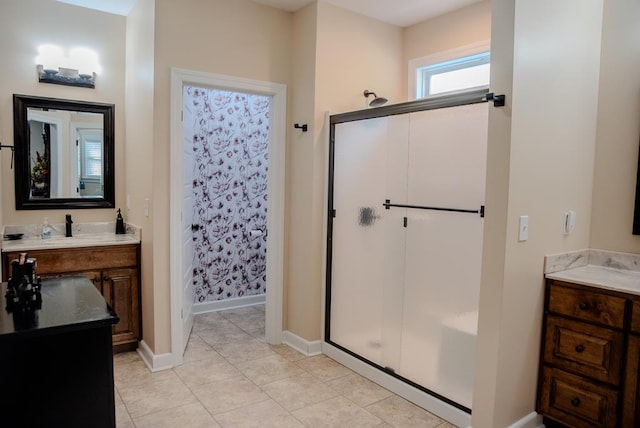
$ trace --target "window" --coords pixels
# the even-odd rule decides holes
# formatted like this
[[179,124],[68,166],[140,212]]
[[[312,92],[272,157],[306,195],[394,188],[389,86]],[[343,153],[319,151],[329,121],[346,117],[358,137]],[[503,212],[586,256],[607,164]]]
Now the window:
[[89,141],[85,140],[83,143],[83,165],[82,178],[87,179],[100,180],[102,176],[102,145],[100,141]]
[[488,86],[489,82],[490,66],[490,52],[482,52],[484,53],[469,56],[424,67],[418,69],[418,75],[417,79],[418,87],[418,98],[439,94],[446,92],[455,91],[477,87]]
[[102,129],[90,129],[78,128],[77,131],[79,153],[78,154],[78,168],[80,181],[90,181],[101,182],[103,173],[103,150]]
[[409,99],[417,99],[444,93],[482,87],[488,87],[490,74],[490,54],[488,41],[478,44],[421,58],[414,59],[409,62],[410,83],[410,90]]

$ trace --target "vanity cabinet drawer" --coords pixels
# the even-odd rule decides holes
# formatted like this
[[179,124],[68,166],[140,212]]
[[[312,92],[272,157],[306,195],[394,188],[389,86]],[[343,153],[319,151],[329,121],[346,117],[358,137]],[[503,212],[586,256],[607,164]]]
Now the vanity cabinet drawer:
[[621,329],[624,328],[625,306],[626,302],[626,298],[590,291],[586,287],[576,288],[559,285],[564,283],[553,281],[550,287],[550,290],[548,307],[550,312],[571,317],[582,320],[597,323],[602,325]]
[[640,334],[640,301],[633,301],[632,307],[631,326],[631,330],[632,332]]
[[617,427],[617,420],[618,392],[591,382],[581,377],[570,374],[558,369],[545,367],[543,371],[542,392],[540,396],[539,408],[547,417],[573,427]]
[[[28,251],[30,257],[36,258],[38,275],[44,276],[55,276],[55,274],[68,274],[72,272],[78,272],[111,268],[116,268],[137,266],[138,260],[138,250],[136,245],[118,245],[114,246],[69,248],[61,249],[39,250]],[[19,256],[20,252],[7,252],[3,254],[5,264],[2,266],[9,266],[11,261]],[[5,268],[2,274],[8,277],[11,273]]]
[[570,372],[587,376],[593,379],[615,385],[620,384],[620,378],[624,345],[624,333],[617,331],[559,317],[549,315],[547,319],[544,360],[545,362]]

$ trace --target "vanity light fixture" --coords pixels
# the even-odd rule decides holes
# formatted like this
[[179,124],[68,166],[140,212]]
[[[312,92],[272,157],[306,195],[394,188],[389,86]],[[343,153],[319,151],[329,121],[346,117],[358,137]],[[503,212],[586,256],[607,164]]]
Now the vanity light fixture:
[[53,45],[41,45],[38,50],[39,53],[36,59],[39,82],[91,88],[95,88],[96,72],[100,71],[97,54],[92,50],[85,48],[77,48],[71,49],[68,56],[64,54],[64,50],[61,47]]

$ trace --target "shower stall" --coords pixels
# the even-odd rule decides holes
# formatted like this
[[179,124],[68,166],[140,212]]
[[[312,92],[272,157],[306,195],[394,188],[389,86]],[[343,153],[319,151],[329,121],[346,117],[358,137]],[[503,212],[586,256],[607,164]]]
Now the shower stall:
[[329,193],[328,208],[326,302],[324,342],[329,355],[376,380],[389,379],[389,385],[403,384],[399,393],[425,407],[438,402],[431,412],[461,414],[462,421],[471,414],[475,342],[477,327],[483,230],[488,113],[487,90],[467,92],[330,116]]

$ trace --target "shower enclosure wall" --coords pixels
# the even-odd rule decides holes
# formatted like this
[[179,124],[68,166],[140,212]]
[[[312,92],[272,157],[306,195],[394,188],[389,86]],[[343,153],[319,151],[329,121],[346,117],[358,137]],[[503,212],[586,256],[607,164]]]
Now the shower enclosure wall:
[[475,342],[477,325],[483,228],[488,107],[482,90],[330,116],[329,206],[325,333],[325,343],[337,352],[371,366],[467,417],[471,413]]

